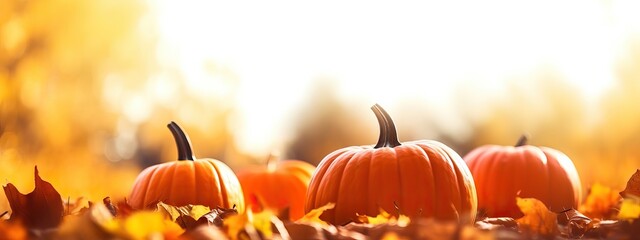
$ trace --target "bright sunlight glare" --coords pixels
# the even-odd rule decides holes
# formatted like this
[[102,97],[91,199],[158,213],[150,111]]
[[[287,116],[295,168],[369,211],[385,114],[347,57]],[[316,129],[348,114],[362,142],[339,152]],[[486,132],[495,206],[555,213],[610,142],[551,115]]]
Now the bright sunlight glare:
[[477,1],[439,1],[395,2],[324,1],[311,3],[296,1],[241,2],[235,1],[164,1],[155,2],[161,41],[159,47],[161,62],[178,65],[196,93],[203,88],[213,91],[225,91],[224,80],[204,79],[202,72],[207,62],[212,62],[230,70],[238,81],[236,128],[238,145],[244,151],[262,155],[282,145],[286,139],[288,118],[312,89],[316,80],[328,78],[335,80],[340,95],[347,101],[351,99],[392,106],[407,98],[423,101],[444,111],[451,111],[456,85],[472,84],[482,90],[475,93],[480,105],[487,99],[495,99],[505,92],[504,83],[543,69],[551,69],[578,89],[586,101],[592,101],[613,83],[614,65],[628,36],[639,32],[634,10],[640,8],[634,1]]

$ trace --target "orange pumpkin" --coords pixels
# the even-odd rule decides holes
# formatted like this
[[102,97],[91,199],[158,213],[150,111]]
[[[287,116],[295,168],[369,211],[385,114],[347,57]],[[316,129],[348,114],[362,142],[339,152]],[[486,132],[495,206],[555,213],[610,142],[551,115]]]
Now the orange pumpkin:
[[526,145],[527,138],[523,135],[515,146],[506,146],[488,145],[477,148],[467,154],[464,158],[474,177],[478,193],[478,207],[490,217],[510,217],[517,218],[523,216],[516,204],[516,197],[530,198],[536,198],[544,202],[549,209],[556,212],[571,208],[577,208],[581,200],[582,193],[580,180],[575,167],[569,157],[557,150],[551,148]]
[[240,183],[232,170],[222,162],[214,159],[196,159],[192,151],[189,138],[176,123],[171,122],[168,126],[174,136],[178,149],[178,161],[168,162],[148,167],[140,173],[135,181],[129,199],[130,206],[138,209],[155,207],[156,203],[160,201],[175,206],[182,206],[190,204],[208,206],[212,208],[216,207],[231,208],[235,207],[241,213],[244,209],[244,200]]
[[314,166],[306,162],[295,160],[277,161],[270,157],[267,162],[267,166],[262,166],[254,168],[249,168],[239,172],[237,175],[242,187],[245,199],[257,198],[261,206],[251,206],[254,211],[259,211],[261,207],[267,208],[279,211],[289,208],[289,216],[290,220],[295,220],[304,216],[304,204],[306,193],[312,174],[315,169]]
[[309,211],[329,203],[335,203],[335,208],[327,211],[320,218],[334,224],[345,224],[356,219],[358,215],[377,216],[382,209],[397,216],[398,213],[413,217],[432,217],[445,220],[457,220],[463,222],[475,221],[477,206],[476,192],[472,176],[461,157],[445,144],[431,140],[422,140],[402,143],[398,141],[395,125],[387,113],[377,104],[372,107],[380,126],[380,136],[376,145],[346,147],[332,152],[321,161],[312,177],[308,190],[305,211]]

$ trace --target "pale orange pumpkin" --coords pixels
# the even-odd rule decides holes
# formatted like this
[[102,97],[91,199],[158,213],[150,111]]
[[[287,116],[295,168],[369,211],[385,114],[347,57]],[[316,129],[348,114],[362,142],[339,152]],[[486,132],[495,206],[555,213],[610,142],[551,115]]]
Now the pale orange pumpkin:
[[218,207],[231,208],[235,207],[239,212],[243,212],[245,204],[240,184],[234,172],[223,162],[213,159],[196,159],[192,151],[189,138],[176,123],[171,122],[168,126],[174,136],[178,149],[178,161],[168,162],[151,166],[142,171],[136,179],[128,199],[130,205],[136,209],[149,208],[154,208],[159,201],[176,206],[182,206],[190,204],[208,206],[212,208]]
[[423,140],[399,143],[394,123],[386,112],[377,104],[372,107],[380,126],[380,136],[376,146],[355,146],[336,150],[325,157],[318,166],[309,185],[305,210],[308,211],[334,202],[336,208],[325,211],[320,218],[334,224],[344,224],[357,219],[357,215],[377,216],[381,209],[394,215],[403,214],[413,218],[423,217],[466,222],[474,221],[477,208],[476,192],[472,176],[461,157],[445,144],[431,140]]
[[488,145],[477,148],[468,153],[464,158],[475,180],[478,196],[478,207],[490,217],[510,217],[517,218],[523,215],[516,204],[516,197],[540,199],[552,211],[558,212],[572,208],[577,208],[581,201],[582,193],[581,184],[577,170],[568,156],[561,152],[551,148],[526,145],[527,138],[523,135],[515,146],[508,146]]
[[290,220],[296,220],[304,216],[304,203],[308,185],[315,167],[307,162],[296,160],[291,160],[277,161],[272,155],[267,162],[267,166],[259,166],[251,168],[247,168],[237,173],[238,178],[241,184],[244,194],[244,198],[248,200],[256,197],[258,202],[252,204],[260,204],[261,206],[254,205],[250,206],[254,211],[258,211],[262,208],[271,209],[275,211],[283,211],[288,208]]

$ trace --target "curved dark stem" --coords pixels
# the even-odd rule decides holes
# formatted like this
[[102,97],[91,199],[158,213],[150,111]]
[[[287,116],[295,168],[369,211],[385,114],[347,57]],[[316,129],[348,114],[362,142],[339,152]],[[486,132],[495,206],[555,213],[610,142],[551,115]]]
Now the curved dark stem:
[[380,135],[377,143],[374,148],[389,147],[396,147],[402,144],[398,141],[397,132],[395,126],[391,118],[387,112],[380,106],[380,105],[376,104],[371,107],[378,120],[380,127]]
[[524,133],[519,139],[515,145],[515,147],[518,147],[523,146],[527,144],[528,138]]
[[170,130],[175,140],[177,146],[178,152],[178,161],[185,160],[189,160],[193,161],[195,158],[192,151],[191,144],[189,138],[179,126],[179,125],[172,121],[167,125]]

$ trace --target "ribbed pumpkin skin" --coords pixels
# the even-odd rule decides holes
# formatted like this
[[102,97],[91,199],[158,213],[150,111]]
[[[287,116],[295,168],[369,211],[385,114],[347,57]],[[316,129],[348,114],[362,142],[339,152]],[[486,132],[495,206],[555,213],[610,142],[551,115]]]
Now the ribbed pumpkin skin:
[[178,161],[168,162],[148,167],[139,174],[133,186],[132,191],[129,197],[129,204],[133,207],[139,209],[155,207],[155,204],[159,201],[176,206],[182,206],[190,204],[208,206],[212,208],[218,207],[231,208],[235,205],[237,210],[241,213],[244,209],[244,200],[241,187],[237,178],[231,169],[226,165],[218,160],[210,159],[199,159],[191,161]]
[[250,199],[252,195],[257,197],[264,208],[279,210],[289,207],[289,214],[290,220],[296,220],[304,216],[304,204],[308,185],[315,167],[307,162],[291,160],[279,161],[275,163],[272,169],[265,166],[240,171],[237,175],[243,190],[245,199]]
[[516,205],[516,196],[537,198],[546,204],[549,209],[556,212],[571,208],[577,208],[581,200],[582,193],[580,179],[573,163],[565,154],[552,148],[527,145],[514,147],[510,146],[503,146],[490,145],[477,148],[466,155],[464,159],[474,177],[478,194],[478,209],[484,209],[489,217],[521,217],[522,213]]
[[437,141],[421,140],[422,141],[406,142],[399,146],[375,148],[371,146],[348,147],[335,151],[324,158],[319,165],[311,180],[307,195],[306,212],[329,203],[335,203],[335,208],[324,213],[320,219],[336,224],[344,224],[356,219],[356,214],[374,216],[378,215],[380,207],[390,213],[397,215],[396,204],[402,214],[412,217],[433,217],[439,219],[467,222],[474,221],[477,209],[476,192],[472,176],[461,157],[449,147]]

